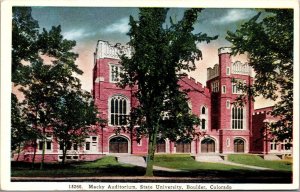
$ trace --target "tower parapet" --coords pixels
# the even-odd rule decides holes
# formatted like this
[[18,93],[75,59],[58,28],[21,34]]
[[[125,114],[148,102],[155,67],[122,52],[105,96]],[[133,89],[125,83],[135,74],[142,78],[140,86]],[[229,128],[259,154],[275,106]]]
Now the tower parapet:
[[120,56],[124,54],[129,57],[131,56],[132,51],[131,47],[127,46],[128,47],[123,46],[119,43],[115,44],[117,45],[112,45],[110,44],[106,41],[98,40],[95,54],[96,58],[96,59],[103,58],[120,59]]
[[229,47],[222,47],[218,49],[218,54],[220,54],[218,55],[227,53],[231,54],[232,52],[231,48]]
[[207,67],[207,80],[209,80],[219,76],[219,65],[217,64],[215,64],[213,68],[209,67],[208,69]]

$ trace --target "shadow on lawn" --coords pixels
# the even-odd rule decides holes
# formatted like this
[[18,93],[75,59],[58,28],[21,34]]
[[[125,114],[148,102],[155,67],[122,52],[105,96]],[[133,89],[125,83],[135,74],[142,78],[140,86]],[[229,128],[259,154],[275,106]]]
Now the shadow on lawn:
[[[143,176],[146,168],[135,166],[111,165],[107,165],[103,167],[95,168],[84,168],[82,162],[74,162],[63,165],[55,163],[45,163],[45,170],[39,170],[39,163],[35,164],[34,170],[31,167],[31,163],[17,162],[12,162],[12,177],[95,177],[112,176],[125,177],[121,179],[109,179],[106,181],[117,182],[142,182],[134,177]],[[196,170],[181,172],[154,171],[154,175],[160,178],[160,180],[143,180],[143,182],[167,182],[172,183],[176,182],[181,183],[189,182],[194,183],[200,182],[205,183],[218,183],[216,182],[225,183],[292,183],[292,172],[284,171],[256,170],[240,170],[236,169],[227,171],[215,170],[206,170],[200,169]]]

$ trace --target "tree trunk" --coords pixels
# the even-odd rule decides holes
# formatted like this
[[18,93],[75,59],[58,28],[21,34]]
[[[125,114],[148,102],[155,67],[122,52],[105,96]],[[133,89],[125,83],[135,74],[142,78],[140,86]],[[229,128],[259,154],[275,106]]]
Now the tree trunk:
[[16,161],[18,161],[21,149],[21,143],[19,143],[18,146],[18,153]]
[[44,161],[45,151],[45,146],[46,148],[45,144],[46,142],[45,135],[46,137],[45,132],[45,127],[43,127],[43,131],[42,135],[43,133],[42,146],[42,158],[40,166],[40,170],[42,170],[44,166]]
[[34,168],[35,159],[36,153],[37,144],[35,140],[33,144],[34,146],[34,153],[32,159],[32,168]]
[[64,146],[63,148],[63,152],[62,165],[66,164],[65,163],[65,161],[67,150],[67,146]]
[[149,137],[148,148],[147,164],[145,176],[152,177],[153,175],[153,171],[154,159],[156,147],[157,139],[158,125],[159,127],[158,121],[155,127],[154,126],[154,131],[150,133]]

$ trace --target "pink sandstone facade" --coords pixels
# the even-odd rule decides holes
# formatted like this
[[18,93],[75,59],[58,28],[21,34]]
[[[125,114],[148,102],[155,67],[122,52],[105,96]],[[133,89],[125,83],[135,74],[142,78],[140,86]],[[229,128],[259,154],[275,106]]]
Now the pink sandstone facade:
[[[242,63],[239,61],[232,62],[230,54],[231,52],[230,48],[220,48],[218,53],[219,59],[219,63],[212,68],[207,69],[207,78],[206,87],[191,77],[184,78],[179,82],[183,89],[187,89],[191,90],[188,94],[191,112],[200,118],[201,124],[195,128],[196,132],[200,133],[200,136],[196,137],[189,143],[185,143],[181,141],[173,142],[167,139],[158,140],[157,153],[165,153],[169,154],[180,153],[188,153],[196,156],[200,155],[215,154],[248,153],[256,153],[260,154],[273,153],[291,152],[290,149],[281,148],[273,143],[268,140],[263,131],[265,121],[274,118],[269,115],[271,108],[267,108],[259,110],[254,110],[254,103],[248,99],[243,107],[238,107],[232,104],[241,93],[236,86],[237,81],[247,84],[252,84],[251,69],[247,63]],[[122,125],[123,118],[130,113],[130,108],[137,105],[137,100],[132,95],[136,89],[126,88],[122,89],[117,86],[118,78],[117,72],[121,70],[119,62],[119,54],[122,53],[130,56],[132,50],[128,47],[122,47],[118,44],[114,47],[107,42],[99,40],[94,54],[93,87],[92,94],[101,117],[108,120],[107,126],[97,127],[99,133],[90,135],[82,146],[78,146],[74,143],[70,148],[66,160],[94,160],[109,154],[147,154],[148,146],[148,142],[147,138],[142,138],[138,143],[136,137],[126,132],[121,131],[118,135],[115,131],[115,128]],[[51,130],[49,130],[48,139],[46,146],[46,150],[45,161],[51,162],[60,161],[62,156],[62,152],[56,139],[51,137]],[[33,147],[27,144],[19,156],[18,160],[25,161],[31,161],[33,154]],[[36,153],[36,161],[41,161],[41,151],[38,145]]]

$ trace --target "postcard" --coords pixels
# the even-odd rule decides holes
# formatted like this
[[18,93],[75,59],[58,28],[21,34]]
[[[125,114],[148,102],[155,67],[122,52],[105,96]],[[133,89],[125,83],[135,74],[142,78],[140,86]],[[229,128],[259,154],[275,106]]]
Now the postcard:
[[121,190],[135,191],[144,190],[178,191],[269,190],[299,190],[299,4],[298,0],[278,1],[192,1],[129,1],[59,1],[1,1],[1,190],[102,190],[106,191]]

